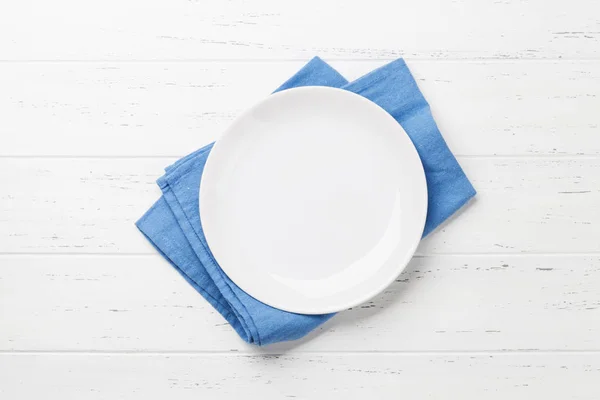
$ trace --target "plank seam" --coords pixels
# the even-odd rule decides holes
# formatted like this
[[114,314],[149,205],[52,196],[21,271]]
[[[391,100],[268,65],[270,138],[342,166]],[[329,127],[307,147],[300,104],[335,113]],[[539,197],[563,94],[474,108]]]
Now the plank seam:
[[5,355],[74,355],[86,356],[119,355],[144,356],[216,356],[263,357],[286,356],[284,357],[329,355],[340,356],[381,355],[414,356],[497,356],[524,355],[572,355],[591,354],[600,356],[600,349],[551,350],[519,349],[508,350],[477,350],[417,351],[400,350],[396,351],[373,351],[369,350],[361,351],[341,351],[330,350],[312,351],[270,352],[266,350],[258,350],[253,352],[227,351],[147,351],[141,350],[137,351],[125,350],[57,350],[0,350],[0,356]]
[[[569,154],[516,154],[512,155],[504,154],[462,154],[458,153],[454,156],[459,159],[497,160],[507,159],[508,160],[516,159],[531,160],[600,160],[600,154],[585,154],[581,153]],[[103,160],[122,159],[126,160],[130,159],[134,160],[139,159],[174,160],[185,156],[185,154],[177,155],[26,155],[28,154],[16,155],[0,154],[0,159],[71,159],[92,160],[96,159]]]
[[[215,58],[163,59],[0,59],[0,63],[115,63],[273,63],[306,62],[312,57],[310,56],[298,58],[276,58],[272,59],[266,58]],[[557,57],[495,57],[435,58],[404,57],[400,54],[394,57],[360,58],[341,58],[322,56],[329,62],[382,62],[391,61],[401,58],[410,62],[429,62],[433,63],[452,62],[460,63],[465,62],[490,62],[499,63],[522,62],[580,62],[584,63],[588,62],[593,63],[600,62],[600,57],[577,58]],[[317,51],[314,55],[319,55]]]
[[[600,251],[598,252],[512,252],[497,252],[475,253],[442,253],[414,254],[414,258],[456,257],[549,257],[600,257]],[[30,252],[0,252],[0,258],[23,257],[38,257],[42,258],[47,257],[154,257],[163,258],[160,254],[150,252],[146,253],[120,253],[108,252],[104,253],[88,252]]]

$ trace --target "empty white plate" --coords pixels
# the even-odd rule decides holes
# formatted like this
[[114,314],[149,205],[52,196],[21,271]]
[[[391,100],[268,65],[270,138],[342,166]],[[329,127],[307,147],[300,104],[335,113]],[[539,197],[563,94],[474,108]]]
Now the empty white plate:
[[218,263],[231,280],[253,297],[273,307],[296,313],[319,314],[340,311],[364,302],[381,291],[397,277],[409,261],[421,238],[427,211],[427,191],[424,171],[416,150],[406,133],[392,117],[376,104],[360,96],[344,90],[321,87],[306,87],[287,90],[272,95],[240,116],[215,144],[205,166],[200,187],[200,209],[202,225],[209,247]]

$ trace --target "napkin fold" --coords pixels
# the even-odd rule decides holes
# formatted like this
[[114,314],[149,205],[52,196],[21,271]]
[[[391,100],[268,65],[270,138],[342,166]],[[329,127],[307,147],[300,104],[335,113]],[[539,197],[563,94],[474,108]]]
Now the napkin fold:
[[[237,287],[220,268],[210,251],[201,227],[199,211],[199,187],[203,169],[212,146],[212,143],[184,157],[165,169],[165,173],[157,182],[164,195],[140,218],[136,225],[157,250],[229,323],[246,342],[261,345],[301,338],[334,315],[302,315],[276,309],[258,301]],[[424,236],[434,229],[475,195],[475,191],[447,146],[432,117],[427,103],[403,60],[396,60],[350,83],[339,73],[319,58],[317,56],[275,91],[302,86],[326,86],[342,88],[363,96],[378,104],[394,117],[403,127],[416,147],[424,167],[428,188],[429,204]]]

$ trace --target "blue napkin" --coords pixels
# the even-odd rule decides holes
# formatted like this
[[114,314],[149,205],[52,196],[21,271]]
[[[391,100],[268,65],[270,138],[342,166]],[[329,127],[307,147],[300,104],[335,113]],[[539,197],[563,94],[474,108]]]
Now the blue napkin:
[[[201,226],[198,207],[200,182],[204,166],[211,148],[210,144],[167,167],[165,175],[157,181],[164,195],[143,215],[136,225],[152,244],[213,307],[217,309],[246,342],[262,345],[301,338],[334,315],[303,315],[286,312],[261,303],[237,287],[223,272],[210,252]],[[351,83],[317,56],[280,87],[276,91],[299,86],[324,86],[339,87],[359,94],[378,104],[393,116],[404,128],[417,148],[425,169],[429,193],[429,207],[424,236],[451,215],[475,195],[475,191],[445,143],[432,117],[427,104],[403,60],[397,60],[378,69]]]

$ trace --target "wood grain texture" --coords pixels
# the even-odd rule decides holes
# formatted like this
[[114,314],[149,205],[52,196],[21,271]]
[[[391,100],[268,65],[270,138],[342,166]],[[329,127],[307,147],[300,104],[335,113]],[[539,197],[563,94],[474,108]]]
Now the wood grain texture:
[[64,399],[151,399],[176,398],[181,400],[202,398],[237,399],[241,397],[254,399],[316,398],[339,399],[389,398],[401,395],[414,399],[480,398],[505,400],[507,395],[512,399],[597,399],[600,395],[600,356],[595,354],[482,354],[438,355],[432,354],[390,355],[361,354],[246,357],[230,355],[142,355],[58,354],[0,355],[0,394],[5,398],[36,398],[48,396]]
[[[0,253],[83,253],[156,254],[154,250],[137,230],[133,224],[161,194],[154,180],[161,175],[163,167],[175,160],[167,158],[107,159],[69,158],[2,158],[0,162],[0,179],[6,188],[0,195]],[[513,158],[475,158],[458,159],[478,191],[478,197],[464,210],[424,240],[418,250],[418,254],[483,254],[487,253],[600,252],[600,209],[596,206],[600,201],[600,158],[563,158],[543,159]]]
[[0,351],[131,351],[135,352],[232,351],[254,354],[269,353],[342,352],[437,351],[600,350],[600,256],[438,256],[413,259],[403,274],[381,294],[365,304],[341,313],[303,340],[275,345],[260,349],[245,344],[218,313],[197,293],[159,256],[29,256],[0,256],[0,315],[5,323],[0,331]]
[[[600,387],[600,139],[600,3],[596,0],[502,0],[344,1],[142,0],[90,2],[27,0],[0,5],[0,399],[58,398],[63,399],[266,399],[299,398],[358,399],[370,398],[543,399],[599,399]],[[341,313],[303,340],[261,348],[245,345],[225,322],[148,244],[132,224],[160,194],[154,180],[177,158],[213,140],[242,111],[261,99],[315,55],[321,56],[351,80],[399,56],[405,57],[448,143],[480,194],[466,209],[422,242],[417,255],[399,279],[371,302]]]
[[[213,141],[238,114],[265,96],[300,68],[305,61],[288,62],[94,63],[0,63],[0,107],[3,111],[0,121],[0,156],[83,156],[181,156],[195,148]],[[461,62],[411,61],[409,66],[430,104],[439,126],[455,155],[599,155],[600,110],[600,62],[509,61]],[[383,61],[335,61],[331,64],[351,80],[381,65]]]
[[17,2],[0,15],[0,38],[1,58],[7,60],[99,60],[232,59],[304,59],[318,53],[330,58],[394,58],[400,56],[431,59],[514,58],[597,58],[600,54],[600,20],[597,0],[572,0],[566,8],[563,2],[542,0],[453,0],[397,1],[373,0],[367,4],[357,0],[338,2],[311,0],[293,3],[274,0],[233,0],[213,2],[178,0],[169,1],[151,0],[108,0],[93,5],[75,0],[58,0],[51,2],[36,0]]

